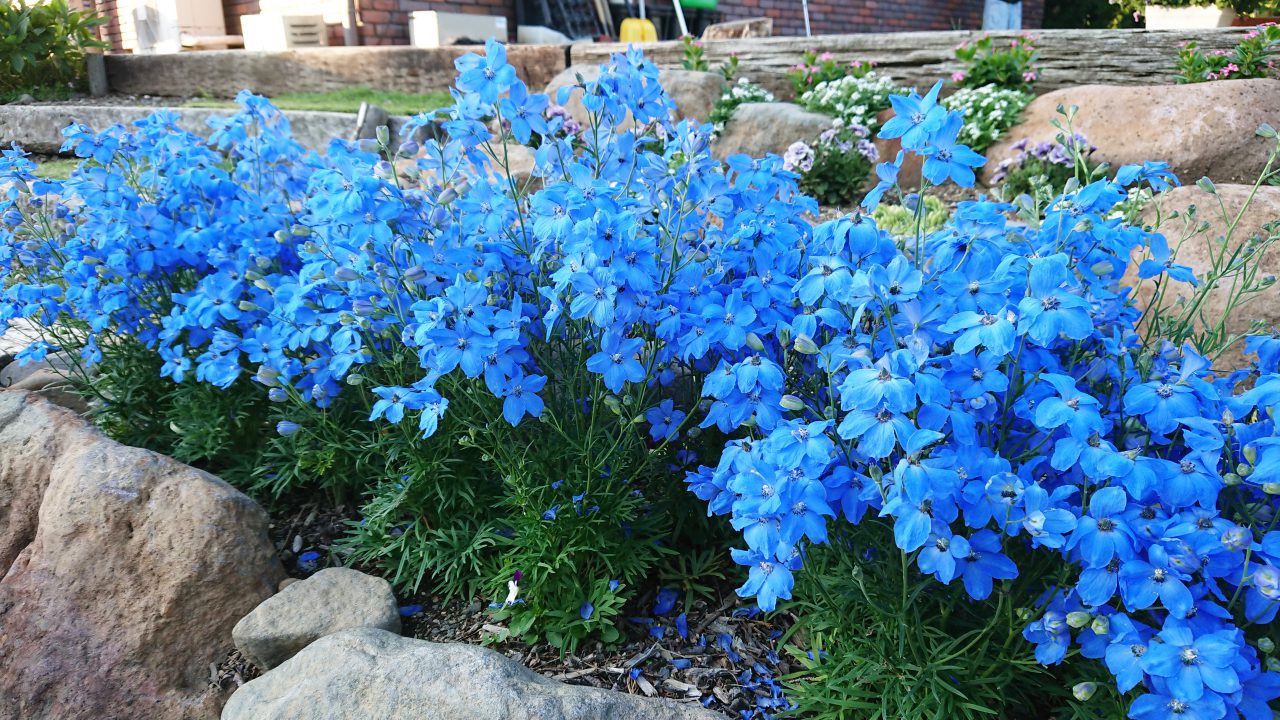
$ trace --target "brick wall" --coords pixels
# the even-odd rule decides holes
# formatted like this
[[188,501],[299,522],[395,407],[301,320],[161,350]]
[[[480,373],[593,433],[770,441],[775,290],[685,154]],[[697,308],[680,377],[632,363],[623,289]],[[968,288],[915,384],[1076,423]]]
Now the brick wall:
[[[966,29],[981,29],[984,0],[809,0],[811,30],[814,35],[868,32],[891,32]],[[774,18],[774,35],[791,36],[805,35],[801,0],[720,0],[717,7],[724,21],[763,16]],[[1043,20],[1044,0],[1023,0],[1023,26],[1029,28],[1039,28]]]
[[[812,34],[970,29],[980,29],[984,0],[809,0]],[[418,9],[486,15],[505,15],[513,33],[516,26],[515,0],[356,0],[362,24],[358,30],[362,45],[406,45],[409,41],[409,13]],[[800,0],[720,0],[718,6],[719,19],[728,20],[765,16],[774,18],[774,34],[782,36],[804,35],[804,23]],[[240,15],[258,13],[259,0],[222,0],[228,34],[240,34]],[[113,17],[111,23],[103,29],[103,35],[116,49],[120,49],[120,28],[115,9],[119,0],[97,0],[98,8]],[[1043,20],[1044,0],[1023,0],[1024,28],[1039,28]],[[344,45],[343,28],[339,25],[329,25],[330,45]],[[650,7],[669,9],[670,0],[649,0]]]

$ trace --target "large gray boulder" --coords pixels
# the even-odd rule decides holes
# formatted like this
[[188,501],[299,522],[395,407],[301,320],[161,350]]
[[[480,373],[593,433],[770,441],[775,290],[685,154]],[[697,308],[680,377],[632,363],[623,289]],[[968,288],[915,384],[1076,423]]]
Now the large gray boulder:
[[989,160],[984,171],[989,178],[1002,161],[1018,155],[1014,144],[1024,139],[1034,143],[1053,140],[1060,131],[1052,126],[1058,107],[1079,106],[1071,127],[1098,148],[1091,159],[1117,165],[1157,161],[1169,162],[1174,172],[1189,183],[1207,175],[1218,182],[1254,182],[1262,170],[1273,141],[1257,137],[1255,131],[1261,123],[1277,123],[1276,109],[1280,107],[1280,79],[1245,79],[1181,85],[1132,86],[1086,85],[1061,89],[1039,97],[1025,109],[1021,121],[987,152]]
[[382,630],[362,627],[330,635],[314,643],[278,667],[239,688],[223,710],[222,720],[368,720],[374,718],[414,718],[418,720],[713,720],[720,717],[701,708],[595,688],[568,685],[545,678],[493,650],[466,644],[443,644],[404,638]]
[[228,656],[232,625],[274,591],[284,574],[267,533],[267,515],[256,503],[217,478],[153,452],[118,444],[74,414],[28,392],[9,390],[0,396],[0,720],[99,720],[106,718],[210,719],[218,717],[225,695],[209,688],[210,667]]
[[264,670],[276,667],[319,638],[342,630],[359,627],[371,627],[399,633],[401,626],[396,600],[388,581],[349,568],[334,567],[321,570],[305,580],[288,585],[279,593],[267,599],[236,624],[232,632],[233,641],[246,659]]
[[734,154],[743,153],[755,158],[767,154],[783,155],[794,142],[801,141],[813,144],[823,132],[834,127],[833,117],[810,111],[792,103],[776,102],[757,103],[746,103],[737,107],[733,115],[713,145],[713,154],[722,159]]

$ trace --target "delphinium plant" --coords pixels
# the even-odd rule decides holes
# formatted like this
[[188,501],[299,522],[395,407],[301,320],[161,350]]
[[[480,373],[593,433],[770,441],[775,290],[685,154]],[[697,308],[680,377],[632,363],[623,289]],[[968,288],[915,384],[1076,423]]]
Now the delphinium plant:
[[[772,610],[802,587],[796,636],[807,646],[800,705],[830,718],[863,711],[875,717],[965,717],[1057,706],[1064,717],[1270,718],[1269,702],[1280,694],[1272,621],[1280,605],[1275,434],[1277,339],[1228,335],[1197,312],[1206,291],[1226,286],[1243,298],[1275,283],[1238,258],[1265,250],[1275,239],[1215,243],[1214,263],[1200,275],[1177,263],[1175,248],[1204,238],[1164,238],[1111,213],[1135,186],[1164,190],[1177,181],[1162,163],[1118,167],[1114,176],[1072,186],[1045,208],[1021,208],[992,201],[964,202],[944,229],[896,245],[863,215],[819,226],[791,275],[798,301],[782,319],[790,331],[782,353],[770,356],[770,394],[784,410],[727,443],[719,463],[688,475],[691,489],[744,535],[733,557],[751,571],[740,592]],[[881,132],[922,157],[925,179],[970,184],[981,158],[956,143],[961,118],[937,105],[934,91],[894,100],[899,113]],[[1120,283],[1140,256],[1131,281],[1161,289],[1185,285],[1192,299],[1141,325],[1143,311]],[[717,403],[704,423],[718,422],[743,402],[732,386],[707,385]],[[1259,358],[1251,368],[1213,368],[1214,359],[1241,341]],[[881,181],[864,203],[872,209],[895,184],[900,160],[879,167]],[[1020,635],[1034,646],[1034,663],[1013,649]]]
[[[71,144],[90,161],[62,185],[36,180],[20,152],[6,155],[6,248],[32,257],[6,271],[3,318],[29,317],[59,333],[68,317],[84,323],[79,348],[120,336],[149,349],[161,360],[155,381],[229,388],[250,380],[270,402],[276,432],[257,471],[258,488],[278,494],[311,489],[364,495],[363,514],[345,545],[354,557],[380,566],[406,590],[429,578],[446,595],[481,591],[514,635],[542,636],[568,650],[588,636],[613,641],[620,609],[679,549],[715,543],[714,528],[686,502],[680,472],[703,450],[718,452],[717,432],[692,426],[703,378],[730,358],[747,357],[766,341],[742,328],[769,322],[773,309],[746,300],[787,301],[770,273],[773,244],[810,234],[803,214],[817,211],[775,159],[733,158],[726,169],[709,155],[710,125],[671,123],[672,107],[657,81],[657,68],[637,52],[617,56],[598,80],[567,89],[558,104],[579,92],[592,117],[574,133],[517,79],[500,45],[490,44],[485,55],[460,58],[456,103],[440,115],[448,141],[333,143],[324,156],[300,152],[282,121],[256,122],[270,106],[244,94],[245,109],[207,142],[159,123],[140,169],[103,170],[121,155],[121,128],[94,135],[77,128]],[[165,227],[165,234],[101,227],[117,206],[99,187],[141,199],[147,217],[128,228]],[[115,273],[101,266],[146,261],[154,246],[188,278],[180,288],[160,287],[171,266]],[[516,152],[532,153],[534,174],[521,176],[509,163]],[[24,358],[73,347],[60,339],[28,350]],[[216,214],[202,203],[229,197]]]
[[288,139],[288,120],[262,100],[247,98],[243,111],[232,119],[218,121],[208,141],[178,129],[174,113],[160,112],[128,128],[119,125],[96,135],[81,124],[68,127],[66,147],[85,162],[66,182],[35,178],[33,164],[17,149],[5,151],[3,167],[8,187],[4,202],[4,293],[0,313],[6,322],[18,318],[34,321],[43,338],[18,353],[18,360],[41,359],[52,350],[60,352],[80,390],[93,400],[92,413],[118,440],[155,449],[244,479],[251,473],[266,417],[266,400],[238,367],[196,366],[199,346],[231,346],[249,353],[254,331],[264,323],[263,289],[255,287],[250,273],[295,268],[299,264],[288,230],[299,214],[291,199],[302,197],[314,165],[300,146]]

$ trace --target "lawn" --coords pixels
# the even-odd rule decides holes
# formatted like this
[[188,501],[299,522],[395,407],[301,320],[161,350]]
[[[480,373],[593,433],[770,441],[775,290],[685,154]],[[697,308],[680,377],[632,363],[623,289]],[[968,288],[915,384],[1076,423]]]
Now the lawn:
[[62,180],[68,178],[72,172],[82,160],[79,158],[54,158],[43,162],[40,162],[35,172],[38,176],[50,179],[55,179]]
[[[381,107],[394,115],[411,115],[438,108],[450,104],[452,100],[448,93],[440,92],[422,94],[380,90],[362,86],[357,86],[329,92],[310,92],[288,93],[271,98],[277,107],[286,110],[325,111],[356,113],[363,101]],[[235,102],[219,99],[198,99],[188,103],[188,107],[222,108],[235,106]]]

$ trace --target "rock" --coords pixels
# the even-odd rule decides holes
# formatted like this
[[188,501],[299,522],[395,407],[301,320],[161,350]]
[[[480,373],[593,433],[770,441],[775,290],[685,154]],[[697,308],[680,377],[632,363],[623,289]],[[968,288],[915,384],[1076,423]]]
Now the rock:
[[[918,154],[910,152],[903,152],[903,162],[899,169],[898,184],[904,191],[914,191],[919,189],[922,174],[924,158]],[[898,152],[902,150],[901,138],[886,139],[878,137],[878,133],[872,137],[872,141],[878,151],[879,159],[876,164],[883,162],[892,162],[896,159]],[[878,113],[876,120],[880,127],[894,116],[893,109],[887,109]],[[871,180],[876,180],[873,167]]]
[[355,128],[352,136],[354,140],[376,139],[378,127],[389,127],[391,115],[383,108],[363,101],[359,107],[356,117]]
[[[724,78],[719,72],[702,72],[677,69],[664,69],[660,71],[659,80],[671,101],[675,104],[677,119],[692,118],[706,121],[724,89]],[[557,94],[561,88],[577,84],[579,75],[586,83],[598,79],[600,75],[600,67],[596,65],[576,65],[563,70],[548,83],[545,91],[553,103],[557,102]],[[589,122],[588,114],[581,101],[582,91],[576,89],[564,105],[570,116],[585,125]]]
[[721,717],[697,707],[633,696],[597,688],[567,685],[536,674],[517,662],[489,649],[467,644],[444,644],[404,638],[380,629],[360,628],[339,632],[316,641],[288,661],[236,690],[223,711],[222,720],[365,720],[369,718],[421,718],[431,720],[712,720]]
[[[1233,219],[1253,190],[1252,185],[1217,184],[1217,199],[1195,185],[1176,188],[1161,194],[1144,211],[1144,222],[1151,226],[1159,215],[1163,221],[1158,228],[1165,236],[1171,248],[1177,248],[1175,263],[1190,266],[1200,278],[1211,268],[1211,253],[1226,231],[1217,203],[1219,198]],[[1197,325],[1203,328],[1205,322],[1216,324],[1222,318],[1227,332],[1233,334],[1248,333],[1254,320],[1263,322],[1264,330],[1280,327],[1280,283],[1254,295],[1228,313],[1229,287],[1209,292],[1199,314],[1201,321]],[[1263,225],[1280,220],[1280,187],[1264,185],[1259,188],[1227,246],[1227,255],[1254,236],[1267,237]],[[1280,252],[1273,250],[1257,260],[1260,276],[1280,274]],[[1191,232],[1186,225],[1187,208],[1194,204],[1197,208],[1195,223],[1207,222],[1209,227],[1206,232],[1189,237],[1179,248],[1179,240]],[[1149,303],[1154,287],[1153,281],[1137,282],[1135,263],[1126,282],[1137,286],[1137,299],[1142,304]],[[1221,370],[1246,366],[1242,348],[1237,346],[1223,355],[1217,364]],[[1188,284],[1172,283],[1169,290],[1177,288],[1178,294],[1168,292],[1160,304],[1171,312],[1178,296],[1190,297],[1192,289]],[[1176,210],[1180,217],[1170,219],[1169,214]]]
[[1254,132],[1261,123],[1275,121],[1274,109],[1280,105],[1280,79],[1249,79],[1181,85],[1136,86],[1087,85],[1058,90],[1037,98],[1025,110],[1021,121],[988,151],[987,177],[1002,161],[1017,154],[1012,145],[1023,138],[1033,142],[1052,141],[1060,131],[1052,126],[1059,105],[1079,108],[1071,126],[1084,136],[1098,148],[1092,159],[1117,165],[1156,161],[1168,162],[1178,176],[1188,183],[1207,176],[1220,183],[1254,182],[1263,168],[1273,141],[1257,137]]
[[401,626],[396,599],[388,581],[348,568],[334,567],[321,570],[303,581],[291,584],[263,602],[234,626],[232,633],[233,641],[244,657],[264,670],[276,667],[319,638],[350,628],[371,627],[399,633]]
[[711,24],[704,29],[701,35],[703,41],[754,38],[766,38],[772,36],[773,26],[773,19],[769,17],[757,17]]
[[12,105],[29,105],[35,103],[35,98],[29,94],[23,93],[14,100],[8,103]]
[[224,696],[208,687],[210,665],[222,661],[229,650],[231,626],[271,593],[284,574],[267,535],[267,516],[259,506],[218,478],[155,453],[114,443],[85,421],[30,392],[0,391],[0,626],[0,717],[72,720],[111,718],[205,719],[217,717]]
[[722,159],[737,153],[744,153],[753,157],[760,157],[769,153],[783,155],[789,146],[798,140],[813,143],[822,132],[833,127],[833,120],[830,116],[806,110],[795,104],[779,102],[765,103],[746,103],[738,107],[713,145],[713,154]]

